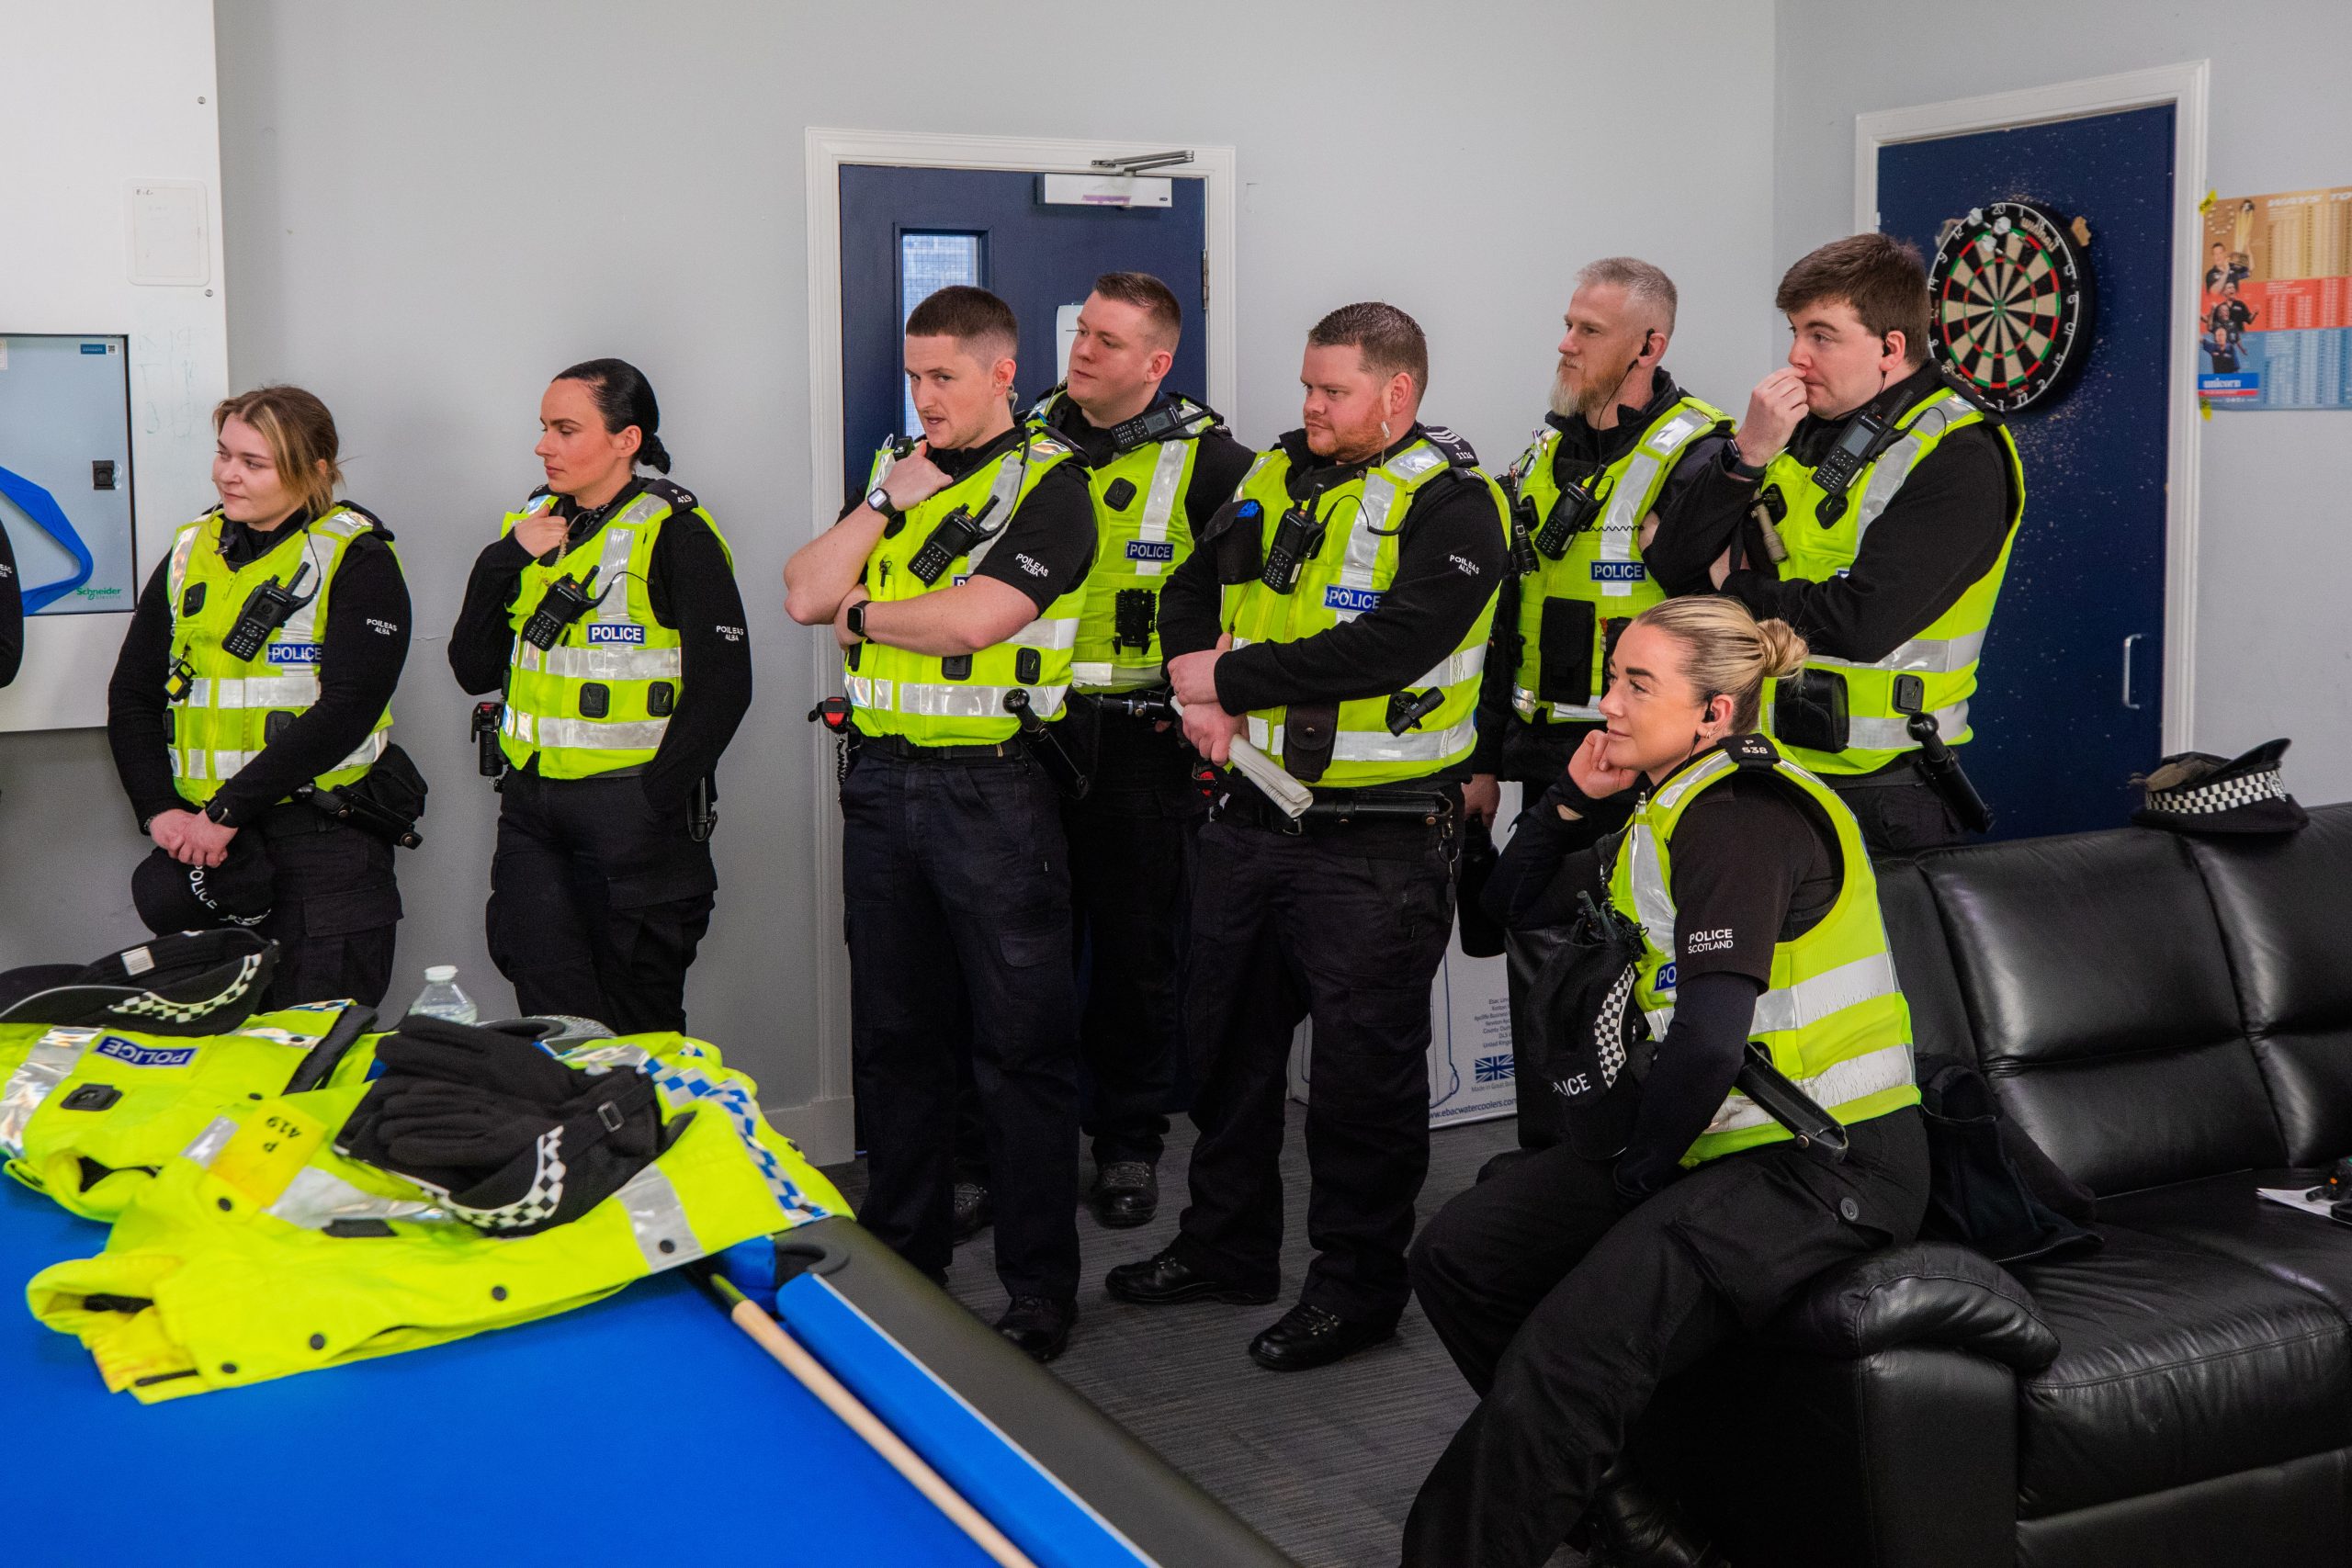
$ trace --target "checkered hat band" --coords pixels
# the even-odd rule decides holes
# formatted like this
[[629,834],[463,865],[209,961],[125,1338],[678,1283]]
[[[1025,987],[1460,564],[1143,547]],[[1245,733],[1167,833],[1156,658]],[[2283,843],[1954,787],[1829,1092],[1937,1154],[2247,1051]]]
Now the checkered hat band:
[[2146,809],[2183,816],[2213,815],[2267,801],[2289,798],[2279,773],[2273,769],[2207,784],[2171,790],[2149,791]]
[[548,1128],[536,1142],[534,1176],[525,1194],[514,1201],[494,1207],[476,1208],[447,1199],[445,1205],[458,1218],[478,1229],[491,1232],[514,1231],[551,1222],[562,1201],[567,1168],[560,1156],[561,1126]]

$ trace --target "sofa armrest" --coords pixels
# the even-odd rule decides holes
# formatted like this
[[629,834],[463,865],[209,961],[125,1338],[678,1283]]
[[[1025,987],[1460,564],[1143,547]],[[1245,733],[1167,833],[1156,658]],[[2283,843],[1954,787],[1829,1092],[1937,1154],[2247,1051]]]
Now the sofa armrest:
[[1823,1273],[1766,1327],[1762,1338],[1769,1344],[1850,1360],[1898,1347],[1926,1345],[1966,1349],[2028,1374],[2048,1366],[2058,1356],[2059,1343],[2025,1286],[1996,1263],[1967,1248],[1943,1242],[1920,1242],[1871,1254]]

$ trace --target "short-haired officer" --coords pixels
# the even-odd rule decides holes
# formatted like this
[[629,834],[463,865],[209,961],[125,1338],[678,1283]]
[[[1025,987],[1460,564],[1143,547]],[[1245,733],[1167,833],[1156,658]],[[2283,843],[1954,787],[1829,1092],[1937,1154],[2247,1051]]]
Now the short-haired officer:
[[684,1029],[684,979],[714,909],[717,881],[710,849],[716,766],[749,706],[752,676],[745,618],[728,546],[695,495],[671,479],[654,392],[635,366],[608,357],[563,370],[542,395],[538,454],[547,478],[478,557],[451,639],[448,659],[461,687],[471,694],[503,687],[503,707],[489,708],[504,772],[487,919],[490,952],[525,1012],[584,1015],[625,1032]]
[[1061,1352],[1074,1320],[1078,1269],[1076,1026],[1069,863],[1057,786],[1022,737],[1018,708],[1050,725],[1064,710],[1096,526],[1082,468],[1065,442],[1012,417],[1018,330],[1012,310],[986,289],[955,285],[922,299],[906,320],[905,370],[924,439],[908,451],[886,446],[864,497],[786,564],[786,611],[803,625],[831,624],[843,651],[853,756],[842,785],[844,920],[852,964],[854,1076],[872,1182],[859,1218],[920,1270],[941,1280],[950,1261],[956,1043],[967,1027],[996,1208],[996,1258],[1011,1302],[997,1328],[1040,1361]]
[[1086,1123],[1098,1174],[1090,1197],[1100,1223],[1121,1228],[1147,1224],[1158,1211],[1158,1171],[1182,1031],[1177,986],[1180,930],[1191,844],[1207,802],[1192,779],[1192,757],[1174,728],[1120,705],[1165,695],[1159,623],[1161,591],[1192,551],[1195,535],[1234,492],[1254,457],[1204,405],[1165,388],[1183,322],[1174,292],[1150,274],[1114,271],[1098,277],[1079,312],[1066,380],[1035,408],[1030,417],[1072,446],[1085,466],[1099,538],[1074,648],[1073,689],[1103,701],[1081,705],[1092,734],[1090,793],[1064,807],[1077,921],[1088,961],[1079,1044],[1093,1093]]
[[374,1006],[389,990],[401,905],[390,840],[310,805],[314,790],[366,791],[369,776],[391,756],[391,770],[415,774],[390,739],[390,705],[410,642],[410,599],[390,533],[371,513],[334,494],[341,479],[338,430],[325,404],[302,388],[272,385],[225,400],[214,409],[216,507],[177,529],[137,603],[108,688],[108,739],[119,773],[143,832],[180,865],[214,871],[233,859],[268,886],[267,913],[254,929],[281,946],[267,1001],[271,1007],[349,997]]
[[1250,1345],[1251,1357],[1276,1371],[1318,1367],[1390,1337],[1408,1295],[1404,1257],[1427,1164],[1431,983],[1451,935],[1462,782],[1468,774],[1491,612],[1510,549],[1504,496],[1457,436],[1417,419],[1429,369],[1422,330],[1396,307],[1370,301],[1332,311],[1312,328],[1303,358],[1304,425],[1259,456],[1237,495],[1163,593],[1161,634],[1193,746],[1217,764],[1245,737],[1313,789],[1314,804],[1294,823],[1247,785],[1233,785],[1201,832],[1189,951],[1187,1022],[1197,1082],[1189,1205],[1170,1247],[1109,1273],[1111,1293],[1145,1305],[1196,1299],[1266,1303],[1279,1290],[1285,1068],[1295,1025],[1312,1017],[1308,1230],[1317,1249],[1298,1304]]
[[[1471,815],[1493,821],[1503,780],[1518,781],[1539,793],[1560,776],[1582,737],[1599,726],[1608,649],[1630,619],[1672,592],[1707,590],[1706,568],[1730,541],[1731,531],[1718,525],[1710,537],[1692,540],[1678,512],[1710,459],[1718,459],[1731,424],[1725,414],[1681,389],[1662,366],[1677,322],[1678,291],[1663,270],[1634,257],[1607,257],[1581,268],[1565,318],[1548,412],[1531,445],[1503,479],[1513,503],[1514,586],[1499,597],[1481,699],[1479,742],[1465,803]],[[1660,565],[1679,566],[1679,581],[1667,581]]]
[[[1720,586],[1761,618],[1785,619],[1813,649],[1798,675],[1770,683],[1765,694],[1764,731],[1847,800],[1873,852],[1905,852],[1958,841],[1962,826],[1918,770],[1910,716],[1928,715],[1943,740],[1955,748],[1972,738],[1971,694],[2024,503],[2024,479],[2015,446],[2003,425],[1928,357],[1928,289],[1917,250],[1878,233],[1835,240],[1801,259],[1782,276],[1776,299],[1792,332],[1787,364],[1757,386],[1724,463],[1733,484],[1713,486],[1701,510],[1719,524],[1753,511],[1739,553],[1713,569]],[[1775,567],[1770,536],[1777,536],[1786,558]]]

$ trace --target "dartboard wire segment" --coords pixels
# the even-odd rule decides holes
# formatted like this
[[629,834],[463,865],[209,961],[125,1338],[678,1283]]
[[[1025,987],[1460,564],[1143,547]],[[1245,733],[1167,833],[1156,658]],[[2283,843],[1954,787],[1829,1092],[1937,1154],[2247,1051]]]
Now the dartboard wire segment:
[[2090,278],[2079,247],[2056,216],[2028,202],[1999,202],[1973,209],[1951,230],[1939,247],[1930,280],[1934,309],[1930,346],[1943,366],[1975,387],[1989,406],[2013,412],[2051,397],[2088,352]]

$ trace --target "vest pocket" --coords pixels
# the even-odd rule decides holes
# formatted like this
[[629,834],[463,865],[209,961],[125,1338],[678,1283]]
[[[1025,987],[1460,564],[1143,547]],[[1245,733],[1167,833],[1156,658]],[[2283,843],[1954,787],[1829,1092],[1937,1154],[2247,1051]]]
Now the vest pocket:
[[1291,705],[1286,713],[1282,761],[1293,776],[1304,783],[1312,783],[1323,777],[1332,760],[1337,739],[1339,708],[1337,704]]
[[1016,684],[1034,685],[1041,682],[1043,671],[1042,654],[1036,648],[1022,647],[1017,649],[1014,661]]
[[1540,671],[1538,696],[1543,702],[1578,705],[1589,705],[1593,697],[1594,648],[1597,617],[1594,604],[1583,599],[1553,597],[1544,600],[1539,633]]
[[943,657],[941,661],[943,677],[949,681],[967,681],[971,678],[974,656],[969,654]]
[[276,743],[291,725],[297,716],[292,710],[276,710],[268,713],[264,718],[263,730],[265,745]]
[[1848,745],[1849,725],[1847,683],[1842,676],[1832,671],[1809,667],[1778,682],[1771,728],[1774,738],[1787,744],[1824,752],[1841,752]]
[[592,719],[602,719],[610,713],[610,689],[600,682],[587,682],[579,689],[579,708],[581,716]]
[[650,717],[666,717],[675,710],[675,686],[668,681],[655,681],[648,689],[646,700],[647,712]]

